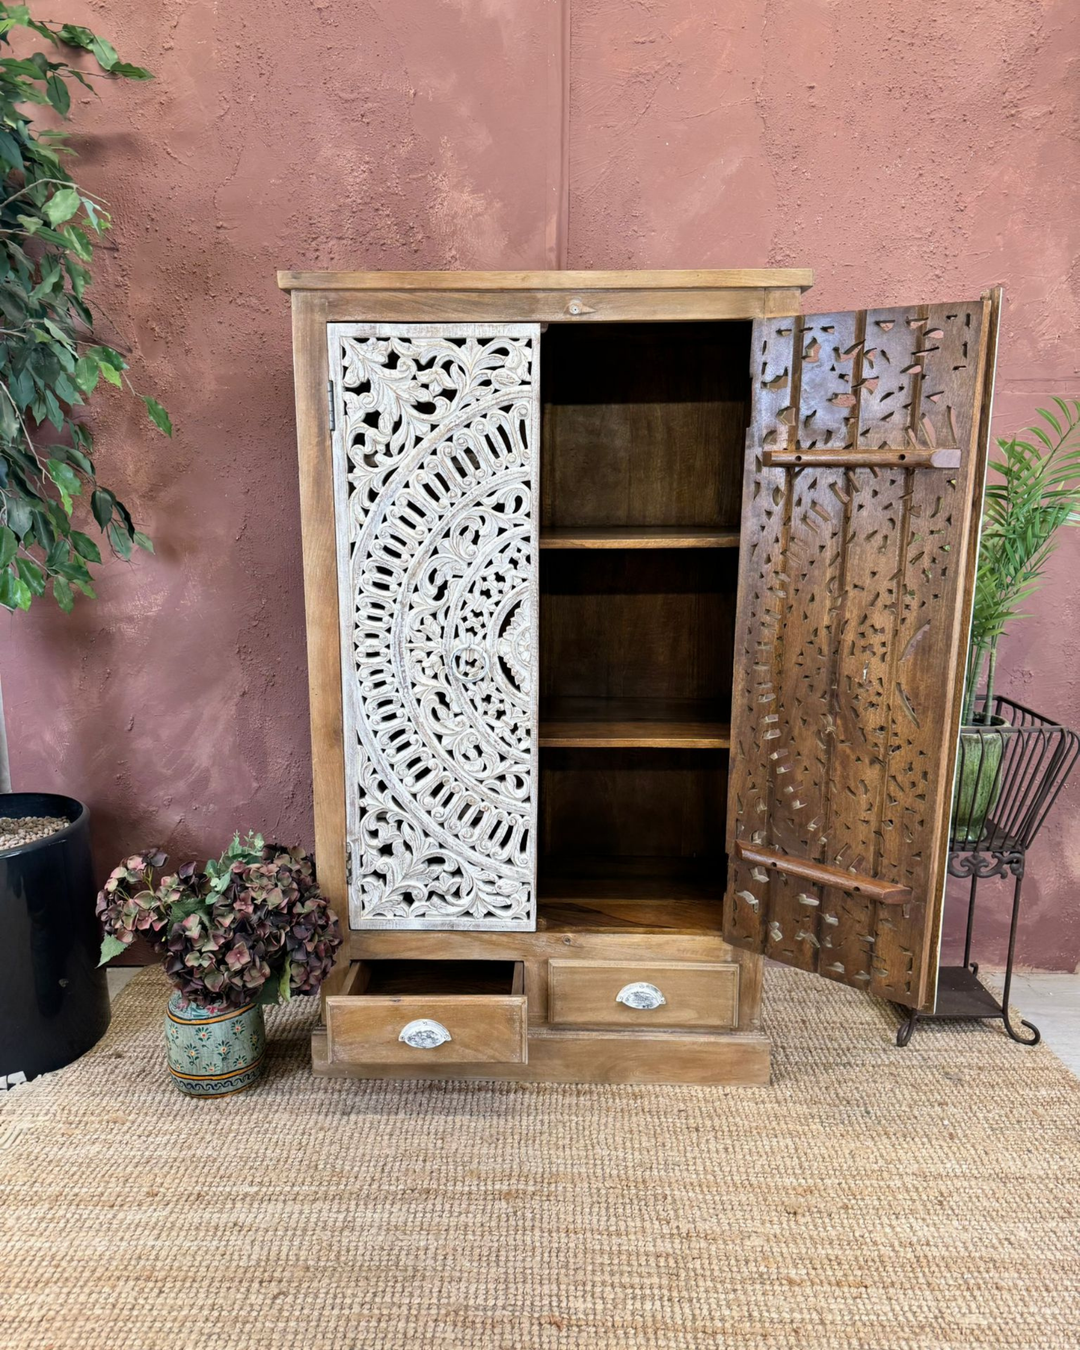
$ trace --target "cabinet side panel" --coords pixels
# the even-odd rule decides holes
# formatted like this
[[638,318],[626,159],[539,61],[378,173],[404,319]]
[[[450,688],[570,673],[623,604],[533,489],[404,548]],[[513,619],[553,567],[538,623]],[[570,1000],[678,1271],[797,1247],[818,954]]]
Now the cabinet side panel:
[[344,774],[334,499],[327,392],[326,318],[322,296],[297,292],[292,299],[295,394],[303,549],[316,857],[320,887],[344,923],[347,912]]

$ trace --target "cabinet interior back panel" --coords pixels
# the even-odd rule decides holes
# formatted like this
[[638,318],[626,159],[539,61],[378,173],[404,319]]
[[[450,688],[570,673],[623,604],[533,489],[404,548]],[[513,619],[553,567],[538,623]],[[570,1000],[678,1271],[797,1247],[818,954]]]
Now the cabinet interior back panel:
[[563,749],[546,751],[541,762],[541,854],[550,866],[557,858],[641,857],[697,859],[716,858],[722,853],[727,784],[727,754],[719,751],[660,749]]
[[541,554],[541,698],[708,700],[716,703],[718,715],[727,716],[731,697],[737,558],[733,552],[710,550],[589,551]]
[[732,321],[683,324],[635,323],[577,328],[552,325],[543,336],[542,524],[546,529],[638,525],[739,528],[742,476],[741,469],[749,407],[750,323]]

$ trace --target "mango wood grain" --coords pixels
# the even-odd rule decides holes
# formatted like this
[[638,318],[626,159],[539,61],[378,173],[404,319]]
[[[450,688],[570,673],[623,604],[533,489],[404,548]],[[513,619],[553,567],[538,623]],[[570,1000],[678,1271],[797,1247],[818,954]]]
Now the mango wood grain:
[[[690,1029],[732,1029],[738,1022],[738,963],[688,963],[552,960],[548,962],[548,1023],[559,1026],[627,1027],[642,1031],[667,1026]],[[647,982],[660,990],[665,1001],[652,1009],[636,1008],[617,1001],[617,994],[629,984]]]
[[774,293],[765,289],[590,290],[569,291],[562,289],[509,291],[487,290],[328,290],[301,292],[323,296],[330,320],[342,322],[399,322],[526,321],[585,326],[607,322],[621,324],[650,320],[660,322],[754,319],[769,312],[768,297]]
[[545,930],[559,929],[633,933],[698,933],[716,935],[722,930],[723,860],[651,857],[541,857],[539,868],[540,927]]
[[[335,995],[325,1001],[328,1061],[336,1066],[354,1063],[416,1065],[445,1071],[445,1067],[479,1063],[524,1063],[527,1057],[526,1006],[525,996],[459,995]],[[402,1041],[399,1036],[408,1023],[417,1019],[433,1019],[444,1025],[451,1039],[433,1048],[416,1048]]]
[[764,308],[766,316],[787,315],[800,313],[802,301],[802,293],[807,287],[788,288],[784,287],[770,287],[764,291]]
[[529,1031],[527,1064],[458,1064],[451,1069],[410,1064],[369,1063],[335,1064],[328,1059],[326,1031],[318,1030],[312,1036],[312,1069],[317,1076],[410,1079],[488,1079],[530,1082],[752,1086],[768,1085],[770,1077],[769,1039],[757,1033],[659,1032],[641,1035],[625,1031],[549,1031],[538,1029]]
[[551,892],[553,898],[541,901],[543,909],[539,922],[548,928],[571,929],[588,928],[597,933],[695,933],[717,935],[722,931],[721,890],[707,899],[659,898],[618,898],[624,889],[611,884],[611,896],[577,894],[583,886],[571,887],[575,893],[573,897],[558,900],[561,888],[551,882],[541,885],[541,895]]
[[646,526],[614,526],[605,527],[555,528],[541,531],[539,541],[540,549],[578,550],[637,549],[738,548],[740,539],[739,531],[715,530],[706,527]]
[[[1004,293],[1003,287],[995,286],[989,290],[987,300],[985,369],[979,411],[977,450],[979,460],[970,482],[972,526],[968,533],[964,566],[969,583],[962,587],[956,622],[960,641],[966,644],[970,634],[974,592],[972,580],[975,576],[979,551],[996,379],[996,367]],[[956,663],[949,699],[950,717],[945,743],[945,761],[942,770],[946,783],[954,783],[967,668],[966,659]],[[943,874],[940,884],[940,893],[932,907],[932,921],[926,945],[927,972],[921,1010],[933,1011],[936,1004],[946,878]],[[944,829],[952,819],[951,793]]]
[[796,467],[811,464],[816,467],[865,467],[879,469],[904,467],[911,468],[957,469],[961,463],[961,451],[956,448],[936,449],[887,450],[859,452],[847,450],[829,451],[815,451],[812,455],[791,449],[764,450],[760,456],[765,467],[779,466]]
[[734,960],[748,968],[760,962],[756,955],[731,946],[719,933],[666,928],[659,932],[643,906],[645,919],[641,926],[604,932],[602,925],[585,924],[555,905],[549,915],[546,909],[541,910],[538,930],[531,932],[422,931],[418,930],[350,930],[346,944],[351,960],[455,960],[536,961],[573,954],[599,959],[623,959],[628,956],[650,956],[655,959],[728,962]]
[[398,961],[510,961],[523,963],[530,1026],[548,1025],[548,960],[614,961],[642,969],[660,962],[739,966],[738,1030],[756,1030],[760,1021],[762,962],[756,955],[733,948],[714,932],[653,929],[649,924],[606,931],[602,920],[581,925],[576,914],[565,915],[556,906],[551,918],[552,926],[530,934],[502,933],[391,931],[352,931],[348,944],[350,959],[361,962]]
[[[294,373],[304,577],[316,856],[320,887],[345,924],[349,912],[345,868],[344,760],[334,497],[326,389],[328,380],[325,307],[318,295],[296,295],[292,302]],[[347,959],[342,959],[323,987],[324,997],[333,992],[348,972]]]
[[652,906],[661,914],[665,905],[674,901],[714,906],[722,893],[723,860],[718,858],[674,856],[546,855],[539,862],[540,900],[548,911],[553,903],[619,902],[637,906],[639,910]]
[[487,290],[505,292],[538,290],[617,289],[645,290],[660,289],[764,288],[773,287],[807,289],[813,285],[813,270],[799,268],[775,269],[725,269],[553,271],[303,271],[281,270],[276,274],[279,287],[285,290],[399,290],[412,291],[443,290]]
[[557,748],[562,747],[636,747],[700,749],[721,749],[730,746],[730,726],[714,715],[708,702],[632,699],[557,698],[547,701],[542,707],[538,742],[541,747]]
[[733,532],[739,529],[741,467],[749,409],[750,384],[747,369],[749,326],[745,323],[632,323],[599,332],[565,323],[551,325],[543,337],[541,529],[627,526],[696,527]]
[[[542,749],[540,756],[541,768],[540,805],[541,828],[540,853],[546,868],[565,873],[592,859],[607,859],[619,868],[622,859],[634,857],[666,870],[673,855],[711,872],[714,886],[721,886],[727,873],[717,823],[725,817],[729,752],[695,748],[579,747]],[[541,890],[547,875],[541,871]]]
[[[543,551],[540,561],[540,690],[542,707],[549,699],[640,700],[641,714],[628,714],[635,720],[729,721],[738,550],[723,549]],[[580,711],[570,713],[570,720],[581,720],[589,714]],[[597,721],[611,716],[610,710],[597,713]]]
[[[887,997],[900,984],[905,1005],[924,1006],[937,982],[938,953],[933,937],[944,900],[957,728],[969,629],[964,623],[975,581],[970,535],[977,530],[988,452],[980,417],[983,389],[991,374],[988,349],[990,299],[985,296],[966,307],[936,304],[919,308],[923,349],[933,344],[938,349],[924,359],[917,389],[922,414],[917,435],[921,443],[936,438],[938,448],[955,443],[963,452],[962,467],[951,474],[913,471],[906,513],[910,531],[903,548],[905,587],[899,598],[888,675],[895,695],[889,701],[887,777],[880,804],[879,873],[911,883],[914,897],[908,905],[877,907],[870,989]],[[964,314],[971,316],[966,334],[956,329]]]
[[[754,408],[747,444],[729,813],[729,852],[734,855],[725,908],[725,934],[733,942],[910,1006],[923,1006],[934,977],[964,637],[962,629],[973,582],[971,532],[985,470],[986,445],[979,415],[988,363],[988,300],[872,311],[774,318],[756,323],[753,352]],[[832,878],[768,866],[761,856],[737,856],[746,845],[839,870]],[[959,468],[912,467],[900,454],[930,459],[943,451],[959,455]],[[870,897],[864,890],[866,877],[909,893]],[[867,461],[883,453],[899,462],[886,468]],[[799,464],[777,462],[778,454],[803,456]],[[859,892],[840,877],[859,876]]]
[[748,864],[756,864],[770,871],[775,871],[822,886],[837,887],[857,895],[864,895],[879,903],[901,903],[911,898],[911,888],[872,877],[865,874],[832,866],[811,860],[789,857],[775,850],[736,841],[736,855]]

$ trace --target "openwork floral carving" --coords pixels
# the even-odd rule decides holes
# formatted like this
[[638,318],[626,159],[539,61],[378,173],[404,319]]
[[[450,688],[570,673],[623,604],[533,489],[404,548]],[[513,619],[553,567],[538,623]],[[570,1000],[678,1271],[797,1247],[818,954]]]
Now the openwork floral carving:
[[537,370],[538,329],[529,325],[459,327],[329,325],[330,360],[337,424],[334,441],[344,672],[349,841],[352,854],[351,920],[354,927],[513,928],[534,924],[534,712],[536,693],[536,585],[534,573],[533,458],[538,423]]

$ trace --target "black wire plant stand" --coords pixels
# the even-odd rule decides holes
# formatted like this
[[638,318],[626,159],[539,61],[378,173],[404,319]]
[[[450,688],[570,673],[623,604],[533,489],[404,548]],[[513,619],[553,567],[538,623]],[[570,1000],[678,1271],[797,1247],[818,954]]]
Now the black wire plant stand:
[[[903,1008],[904,1021],[897,1032],[896,1045],[907,1046],[918,1022],[936,1020],[1000,1019],[1012,1040],[1033,1047],[1042,1037],[1033,1023],[1020,1019],[1026,1035],[1012,1023],[1009,1007],[1026,854],[1050,812],[1080,752],[1080,736],[1027,707],[1001,695],[994,696],[989,719],[985,695],[976,700],[976,726],[961,729],[950,831],[948,876],[970,879],[963,965],[940,968],[935,1010],[929,1013]],[[1000,1003],[978,978],[979,965],[972,960],[972,940],[978,885],[983,878],[1014,878],[1013,896],[1003,992]]]

